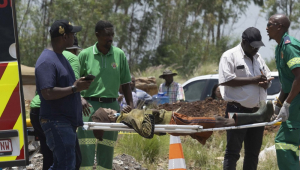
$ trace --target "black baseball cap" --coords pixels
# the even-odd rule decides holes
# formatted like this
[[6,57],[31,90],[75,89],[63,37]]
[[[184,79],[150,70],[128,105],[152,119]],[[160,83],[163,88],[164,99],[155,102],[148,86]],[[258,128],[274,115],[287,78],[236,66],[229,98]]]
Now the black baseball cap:
[[76,36],[75,35],[74,40],[73,46],[65,48],[68,49],[82,49],[82,48],[78,46],[78,40]]
[[251,27],[247,28],[244,32],[243,31],[242,38],[248,41],[252,47],[257,48],[262,47],[260,46],[265,46],[263,42],[261,41],[262,39],[262,37],[259,30],[257,28],[253,27]]
[[82,30],[82,27],[80,26],[74,26],[67,20],[57,20],[51,25],[50,32],[49,30],[51,37],[52,38],[56,37],[61,36],[65,33],[72,33],[70,32],[74,33],[78,32]]

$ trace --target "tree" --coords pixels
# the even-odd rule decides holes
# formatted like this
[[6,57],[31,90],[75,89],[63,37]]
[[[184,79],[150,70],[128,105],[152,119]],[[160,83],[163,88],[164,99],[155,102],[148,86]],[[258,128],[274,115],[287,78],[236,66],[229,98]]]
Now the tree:
[[[20,50],[22,58],[21,63],[34,67],[36,60],[44,48],[50,44],[49,31],[51,23],[58,19],[67,19],[76,25],[80,25],[84,28],[77,35],[80,45],[85,48],[94,44],[97,40],[95,36],[95,25],[100,19],[111,21],[115,28],[115,35],[114,44],[123,50],[128,58],[130,68],[133,72],[138,69],[142,70],[150,66],[164,65],[169,66],[177,63],[177,69],[185,75],[191,73],[195,67],[198,67],[199,63],[218,62],[221,54],[235,43],[227,36],[223,34],[226,27],[231,27],[251,2],[251,0],[112,0],[103,0],[99,1],[95,0],[75,1],[69,0],[65,1],[53,0],[19,0],[17,3],[17,12],[19,28]],[[261,5],[262,0],[253,0],[254,3]]]
[[282,13],[286,15],[290,20],[292,24],[291,25],[291,29],[295,30],[300,28],[300,19],[299,21],[300,15],[300,2],[297,0],[266,0],[265,3],[265,4],[262,9],[263,12],[267,13],[267,19],[271,16],[277,13]]

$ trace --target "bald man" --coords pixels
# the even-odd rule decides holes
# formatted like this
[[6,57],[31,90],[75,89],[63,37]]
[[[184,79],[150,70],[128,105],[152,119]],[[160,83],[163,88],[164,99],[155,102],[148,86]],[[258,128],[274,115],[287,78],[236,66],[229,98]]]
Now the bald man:
[[286,15],[280,14],[275,14],[269,18],[266,30],[267,30],[270,40],[273,39],[278,43],[275,53],[276,63],[279,74],[280,81],[282,85],[281,92],[277,102],[275,110],[275,114],[278,114],[277,119],[282,117],[282,123],[277,135],[275,139],[275,143],[277,156],[278,165],[280,170],[293,170],[300,169],[299,162],[299,153],[298,149],[300,136],[300,89],[300,41],[289,35],[287,31],[290,25],[290,22]]

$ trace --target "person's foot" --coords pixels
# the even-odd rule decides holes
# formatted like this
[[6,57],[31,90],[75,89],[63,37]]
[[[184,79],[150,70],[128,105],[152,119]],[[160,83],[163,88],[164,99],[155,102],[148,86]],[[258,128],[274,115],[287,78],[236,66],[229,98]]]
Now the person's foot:
[[262,116],[260,117],[261,119],[257,121],[261,122],[269,122],[274,112],[274,110],[273,106],[272,101],[268,101],[267,104],[263,101],[261,102],[260,103],[260,108],[256,113],[260,114]]
[[250,124],[257,123],[265,122],[269,122],[274,112],[274,110],[273,106],[272,101],[268,101],[267,103],[267,105],[265,101],[261,101],[263,102],[260,102],[260,107],[258,111],[253,113],[235,113],[233,117],[235,120],[237,126],[240,125]]
[[233,119],[226,118],[219,116],[215,116],[216,123],[215,127],[224,127],[235,126],[235,120]]

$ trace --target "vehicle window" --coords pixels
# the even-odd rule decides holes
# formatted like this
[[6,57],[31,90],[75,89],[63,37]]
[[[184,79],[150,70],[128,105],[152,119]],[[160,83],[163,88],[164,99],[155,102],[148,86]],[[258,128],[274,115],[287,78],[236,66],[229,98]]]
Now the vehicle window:
[[203,90],[207,81],[208,80],[197,80],[199,81],[195,81],[188,84],[183,87],[185,95],[185,100],[189,102],[195,101],[199,101],[201,97]]
[[279,93],[281,89],[281,84],[278,76],[276,77],[274,77],[274,79],[272,81],[271,87],[267,89],[267,95],[273,95]]
[[203,90],[203,94],[200,99],[200,100],[204,100],[208,97],[211,97],[213,93],[213,91],[212,91],[214,87],[214,86],[218,84],[218,79],[209,79],[208,82],[207,86],[206,84],[206,88],[207,89]]

